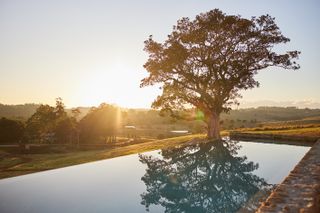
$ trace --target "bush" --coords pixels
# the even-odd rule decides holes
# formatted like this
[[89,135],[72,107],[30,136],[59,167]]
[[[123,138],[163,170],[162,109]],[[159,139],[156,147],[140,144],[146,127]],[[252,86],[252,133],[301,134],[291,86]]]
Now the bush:
[[1,118],[0,121],[0,143],[4,144],[5,143],[9,143],[7,144],[13,143],[17,143],[21,141],[24,133],[24,126],[22,122],[5,118]]

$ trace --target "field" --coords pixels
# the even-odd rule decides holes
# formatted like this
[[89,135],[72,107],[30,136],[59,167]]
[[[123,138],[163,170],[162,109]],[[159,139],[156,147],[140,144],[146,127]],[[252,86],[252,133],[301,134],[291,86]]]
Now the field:
[[263,134],[285,135],[296,136],[316,137],[320,137],[320,117],[311,117],[309,118],[304,118],[306,119],[288,121],[276,122],[270,122],[262,123],[258,126],[260,127],[250,128],[246,128],[238,129],[237,131],[248,133]]
[[68,151],[65,153],[34,154],[13,154],[0,149],[0,178],[4,178],[16,176],[31,173],[53,169],[79,164],[126,155],[160,149],[185,144],[192,141],[204,139],[205,135],[188,135],[178,137],[141,143],[124,146],[116,146],[112,148],[108,148],[96,150],[82,151],[76,150]]
[[[85,151],[77,149],[68,149],[54,153],[36,154],[19,154],[10,152],[0,148],[0,178],[5,178],[58,168],[85,163],[105,159],[131,154],[155,150],[185,144],[189,142],[194,142],[205,138],[205,135],[201,134],[196,134],[194,135],[190,135],[158,140],[147,141],[134,144],[126,144],[120,143],[112,147]],[[320,119],[306,119],[293,121],[279,122],[271,122],[260,124],[259,127],[237,129],[237,131],[246,133],[282,135],[314,137],[320,138]],[[221,135],[228,136],[228,131],[223,131]]]
[[260,134],[269,134],[282,135],[299,136],[318,137],[320,138],[320,127],[304,127],[306,128],[301,128],[283,129],[265,130],[251,130],[249,129],[240,131],[243,132],[253,133]]

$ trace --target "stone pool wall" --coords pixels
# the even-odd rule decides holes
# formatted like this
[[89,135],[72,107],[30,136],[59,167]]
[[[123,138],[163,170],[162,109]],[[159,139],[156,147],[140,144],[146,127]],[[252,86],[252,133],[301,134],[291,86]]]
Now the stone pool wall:
[[262,204],[256,212],[257,213],[273,213],[278,212],[289,213],[320,213],[320,138],[290,173],[286,178]]

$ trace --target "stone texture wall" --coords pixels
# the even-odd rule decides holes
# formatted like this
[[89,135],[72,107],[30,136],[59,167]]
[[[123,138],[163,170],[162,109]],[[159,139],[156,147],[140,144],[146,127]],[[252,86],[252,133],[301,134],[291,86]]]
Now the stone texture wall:
[[273,213],[277,212],[290,213],[320,213],[320,139],[319,139],[290,173],[286,178],[272,193],[265,202],[263,202],[259,209],[255,213]]

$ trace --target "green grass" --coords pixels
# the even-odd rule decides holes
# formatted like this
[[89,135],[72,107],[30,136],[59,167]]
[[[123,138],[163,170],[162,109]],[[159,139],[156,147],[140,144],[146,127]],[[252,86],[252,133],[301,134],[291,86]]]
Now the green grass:
[[304,119],[296,120],[283,121],[269,122],[261,123],[260,122],[259,127],[249,128],[237,129],[236,131],[242,132],[244,133],[263,134],[284,135],[293,136],[297,136],[316,137],[320,138],[320,116],[312,116],[314,117],[309,117]]
[[263,134],[285,135],[296,136],[318,137],[320,138],[320,127],[301,127],[303,128],[299,128],[277,129],[270,129],[272,130],[267,129],[263,130],[249,129],[240,130],[240,132],[248,133]]
[[[118,157],[120,156],[149,151],[166,148],[174,146],[182,145],[195,139],[199,139],[200,140],[205,138],[205,135],[188,135],[178,137],[160,140],[156,140],[142,143],[124,146],[115,147],[101,150],[87,151],[73,151],[66,153],[33,154],[29,154],[11,155],[8,153],[0,151],[0,178],[5,178],[42,171],[74,165],[110,158]],[[227,133],[223,133],[224,135]]]

